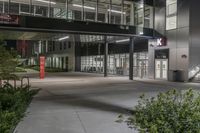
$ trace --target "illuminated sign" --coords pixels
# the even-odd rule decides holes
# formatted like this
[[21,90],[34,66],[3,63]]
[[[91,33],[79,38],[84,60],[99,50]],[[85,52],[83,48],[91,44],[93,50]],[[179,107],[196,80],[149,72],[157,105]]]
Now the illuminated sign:
[[160,38],[156,40],[156,43],[152,44],[149,45],[152,47],[160,47],[167,46],[167,43],[166,38]]
[[166,46],[167,45],[166,40],[165,38],[160,38],[158,39],[157,40],[157,45],[155,46],[159,47]]
[[4,14],[0,14],[0,24],[11,24],[18,25],[19,23],[19,16],[15,15]]

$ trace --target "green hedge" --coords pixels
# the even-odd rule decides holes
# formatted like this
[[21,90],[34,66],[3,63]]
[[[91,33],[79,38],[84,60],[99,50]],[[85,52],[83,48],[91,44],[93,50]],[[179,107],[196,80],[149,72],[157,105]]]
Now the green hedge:
[[128,128],[133,128],[137,129],[140,133],[200,133],[200,97],[199,93],[195,92],[191,89],[183,93],[173,90],[163,93],[158,94],[157,97],[147,98],[144,95],[140,97],[140,99],[137,106],[136,106],[134,111],[128,116],[126,116],[120,115],[119,118],[118,122],[124,122],[130,127]]
[[15,127],[23,116],[26,110],[26,109],[34,95],[37,94],[38,90],[30,90],[30,87],[28,86],[21,87],[15,88],[11,85],[9,84],[5,84],[4,86],[0,88],[0,133],[12,133]]

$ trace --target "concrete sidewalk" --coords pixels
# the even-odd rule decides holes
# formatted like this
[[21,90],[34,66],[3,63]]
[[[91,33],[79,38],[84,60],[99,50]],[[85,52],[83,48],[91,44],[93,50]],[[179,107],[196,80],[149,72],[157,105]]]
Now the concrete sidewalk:
[[42,88],[40,92],[33,100],[27,112],[27,116],[23,120],[17,127],[15,132],[20,133],[135,133],[136,131],[130,129],[124,124],[120,124],[115,122],[119,114],[126,114],[127,110],[131,110],[133,106],[137,104],[138,97],[144,93],[148,96],[155,96],[158,92],[162,92],[168,90],[172,88],[181,88],[185,89],[189,87],[194,87],[198,90],[199,84],[183,83],[177,83],[146,80],[140,81],[129,81],[127,77],[111,77],[103,78],[102,75],[95,74],[75,73],[58,73],[56,74],[49,74],[47,78],[43,80],[40,80],[36,77],[32,77],[31,82],[33,87]]

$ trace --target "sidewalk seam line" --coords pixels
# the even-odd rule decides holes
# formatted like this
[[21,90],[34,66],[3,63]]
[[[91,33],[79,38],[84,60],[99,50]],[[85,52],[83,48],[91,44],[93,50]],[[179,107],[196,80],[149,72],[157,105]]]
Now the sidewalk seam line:
[[87,131],[79,115],[77,111],[75,111],[76,114],[79,120],[84,131],[84,133],[87,133]]

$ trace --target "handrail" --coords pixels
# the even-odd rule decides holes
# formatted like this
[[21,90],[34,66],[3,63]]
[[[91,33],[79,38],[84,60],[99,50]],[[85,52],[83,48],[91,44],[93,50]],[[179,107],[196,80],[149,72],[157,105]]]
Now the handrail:
[[189,78],[189,80],[190,82],[194,80],[194,78],[200,73],[200,69],[199,71],[197,71],[194,75]]
[[194,80],[195,78],[200,72],[200,65],[198,65],[192,68],[194,69],[191,70],[195,70],[195,68],[199,68],[198,72],[197,70],[194,74],[191,75],[193,76],[190,76],[188,81],[190,82]]
[[[9,82],[13,81],[13,84],[14,88],[17,88],[17,79],[14,78],[5,80],[5,82],[3,82],[4,81],[2,77],[0,77],[0,87],[2,87],[6,81],[7,83],[11,83]],[[20,79],[21,85],[22,88],[24,84],[24,80],[26,79],[27,81],[27,85],[30,86],[30,80],[28,76],[24,76]]]
[[24,83],[24,79],[27,79],[27,83],[29,83],[26,85],[30,86],[30,80],[28,76],[23,76],[21,79],[21,87],[23,87]]

